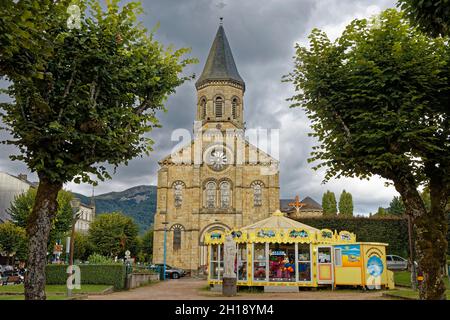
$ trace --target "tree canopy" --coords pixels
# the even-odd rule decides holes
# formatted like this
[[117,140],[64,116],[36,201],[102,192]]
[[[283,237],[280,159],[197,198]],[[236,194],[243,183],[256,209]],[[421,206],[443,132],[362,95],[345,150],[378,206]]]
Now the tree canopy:
[[397,216],[403,216],[405,213],[405,208],[403,203],[400,197],[396,196],[395,196],[390,203],[388,210],[389,214]]
[[153,228],[149,228],[140,238],[140,253],[142,256],[143,261],[150,262],[152,257],[153,251]]
[[[412,216],[417,235],[416,243],[418,263],[426,275],[421,287],[420,296],[425,299],[440,299],[444,297],[445,288],[442,271],[445,263],[447,223],[444,211],[449,191],[450,165],[450,128],[448,118],[450,100],[450,51],[447,38],[431,38],[414,28],[400,12],[390,9],[371,19],[355,20],[349,24],[342,35],[334,42],[330,41],[326,34],[316,29],[311,32],[309,47],[296,46],[295,70],[286,78],[295,85],[296,95],[292,97],[292,107],[302,106],[312,122],[313,135],[320,143],[314,148],[309,161],[317,161],[315,168],[327,167],[325,181],[341,176],[365,178],[377,175],[391,181],[402,197],[406,210]],[[418,188],[423,185],[430,186],[431,210],[426,210]]]
[[102,255],[108,256],[113,258],[117,256],[119,257],[123,257],[126,250],[130,250],[133,255],[137,254],[138,249],[137,247],[138,227],[131,218],[119,213],[100,214],[91,224],[88,234],[89,240],[93,246],[93,251]]
[[[73,216],[72,209],[69,202],[72,200],[73,196],[70,191],[62,190],[58,194],[57,200],[58,202],[58,209],[55,217],[53,221],[48,241],[48,245],[52,246],[57,240],[63,240],[66,234],[71,228],[73,220]],[[17,196],[8,210],[14,223],[15,224],[20,227],[26,229],[28,225],[30,216],[35,202],[36,194],[37,190],[31,187],[28,191]]]
[[[1,63],[15,67],[20,65],[25,71],[19,75],[17,69],[10,73],[6,67],[3,75],[13,82],[6,92],[15,100],[11,103],[0,104],[4,110],[3,119],[13,138],[6,142],[15,145],[21,150],[21,154],[11,157],[25,162],[31,170],[51,180],[66,182],[73,180],[87,182],[91,181],[89,174],[94,174],[101,180],[110,177],[105,167],[99,163],[107,162],[115,166],[124,163],[140,154],[149,152],[151,140],[142,136],[159,124],[154,111],[163,110],[166,96],[172,92],[189,77],[180,77],[183,68],[194,60],[181,58],[188,50],[183,48],[178,50],[166,49],[136,21],[136,17],[141,11],[137,3],[128,3],[120,10],[117,0],[109,2],[106,13],[97,1],[80,2],[82,16],[79,29],[67,27],[68,13],[61,13],[59,6],[69,7],[70,1],[61,1],[59,5],[53,4],[55,12],[50,11],[46,15],[56,14],[44,34],[51,52],[50,56],[33,47],[31,52],[22,48],[15,50],[16,44],[12,44],[15,54]],[[33,22],[29,22],[19,34],[28,32]],[[15,16],[21,1],[15,6],[9,4]],[[36,66],[36,61],[44,61],[43,66]],[[29,76],[29,70],[37,71]]]
[[352,217],[353,215],[353,201],[351,193],[347,192],[343,190],[340,196],[339,203],[339,215],[341,216]]
[[92,244],[89,240],[88,235],[79,232],[75,232],[74,241],[74,259],[77,260],[86,261],[90,255],[93,251],[94,244]]
[[[124,164],[135,157],[151,153],[152,141],[143,135],[160,125],[156,116],[157,110],[165,110],[165,100],[182,84],[192,77],[182,74],[184,68],[196,60],[184,57],[190,50],[185,48],[176,50],[171,47],[164,48],[154,37],[155,30],[149,32],[137,20],[137,16],[143,12],[139,3],[130,2],[119,7],[119,0],[107,1],[106,6],[102,6],[99,0],[82,0],[75,2],[71,0],[3,0],[0,9],[0,77],[12,82],[5,92],[12,98],[12,102],[0,103],[2,120],[11,137],[5,142],[18,147],[20,154],[12,155],[11,159],[24,161],[31,171],[37,173],[39,181],[35,204],[29,219],[27,230],[29,240],[28,275],[25,281],[25,299],[45,299],[45,266],[48,238],[57,208],[57,195],[64,183],[71,181],[95,183],[94,179],[103,180],[111,177],[106,165],[114,167]],[[80,15],[74,17],[72,13],[77,11]]]
[[27,255],[26,238],[26,234],[24,229],[8,221],[0,224],[0,253],[8,257],[8,259],[12,256],[16,256],[20,260],[24,260]]
[[323,194],[322,201],[322,205],[323,215],[326,216],[336,216],[337,214],[337,207],[336,198],[334,192],[327,190],[328,191]]
[[440,36],[450,36],[450,1],[446,0],[399,0],[398,5],[406,14],[412,23],[417,26],[423,31],[428,34],[435,37]]

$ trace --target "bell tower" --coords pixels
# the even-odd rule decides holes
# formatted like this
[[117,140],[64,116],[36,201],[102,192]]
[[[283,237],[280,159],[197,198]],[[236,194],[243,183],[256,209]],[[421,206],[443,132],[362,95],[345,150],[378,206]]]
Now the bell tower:
[[204,129],[215,128],[220,124],[220,127],[224,129],[244,129],[244,122],[243,113],[245,84],[238,71],[221,21],[202,73],[196,83],[197,95],[197,112],[196,121],[202,121]]
[[224,232],[245,226],[268,217],[279,207],[279,186],[278,161],[245,139],[244,104],[244,94],[246,86],[237,69],[222,23],[220,23],[201,74],[196,83],[197,103],[196,122],[193,129],[194,136],[190,143],[181,147],[159,161],[156,212],[154,218],[154,232],[153,263],[163,263],[166,259],[168,264],[188,270],[193,274],[204,274],[209,270],[216,270],[213,266],[208,264],[208,247],[205,241],[206,234],[215,231]]

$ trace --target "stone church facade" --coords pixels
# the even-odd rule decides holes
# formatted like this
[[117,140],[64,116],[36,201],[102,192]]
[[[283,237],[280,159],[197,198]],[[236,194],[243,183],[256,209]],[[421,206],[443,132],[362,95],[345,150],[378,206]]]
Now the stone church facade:
[[194,138],[189,144],[177,150],[159,162],[157,198],[157,210],[155,215],[153,263],[162,263],[164,254],[164,231],[166,227],[166,263],[195,273],[206,270],[207,258],[207,248],[203,243],[205,233],[215,230],[229,230],[247,225],[267,217],[279,208],[279,184],[278,161],[248,142],[245,138],[244,105],[245,84],[238,72],[223,26],[220,25],[208,56],[203,72],[196,83],[197,99],[196,121],[194,127]]

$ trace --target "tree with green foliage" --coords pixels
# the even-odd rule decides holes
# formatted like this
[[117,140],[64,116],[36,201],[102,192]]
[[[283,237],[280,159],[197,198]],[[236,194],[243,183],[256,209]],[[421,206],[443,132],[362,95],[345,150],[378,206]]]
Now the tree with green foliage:
[[[71,192],[62,189],[58,194],[57,199],[58,207],[56,215],[52,222],[52,224],[47,244],[51,248],[59,240],[64,240],[66,233],[70,231],[72,226],[73,218],[72,207],[71,209],[70,202],[73,197]],[[12,203],[10,208],[7,210],[11,216],[12,220],[16,225],[26,229],[28,225],[29,221],[35,201],[37,190],[31,187],[28,191],[22,194],[18,195]]]
[[116,264],[115,260],[110,257],[104,256],[97,253],[92,253],[94,254],[89,255],[88,260],[89,264],[93,265],[97,264],[102,265]]
[[405,213],[405,208],[403,203],[400,197],[396,196],[395,195],[390,203],[388,210],[387,210],[390,215],[401,216],[403,216]]
[[92,254],[93,250],[93,246],[89,240],[89,239],[88,235],[79,232],[75,232],[74,241],[74,260],[76,260],[87,261],[88,257]]
[[0,224],[0,253],[8,258],[7,264],[14,264],[10,260],[11,257],[14,256],[20,260],[24,261],[23,260],[27,255],[26,238],[26,234],[24,229],[20,227],[15,225],[12,222],[8,221],[7,222]]
[[[102,181],[110,176],[104,163],[117,167],[137,156],[151,153],[151,141],[143,135],[159,125],[155,112],[165,109],[164,104],[169,94],[174,93],[176,88],[190,78],[181,74],[185,67],[195,60],[182,58],[190,50],[165,48],[137,21],[137,17],[142,11],[141,5],[133,1],[120,7],[117,0],[108,1],[104,10],[99,0],[74,1],[70,0],[53,1],[49,0],[4,0],[1,7],[1,20],[13,26],[1,24],[0,77],[4,77],[12,83],[5,92],[14,100],[10,103],[1,103],[3,121],[12,138],[6,142],[18,147],[21,152],[10,159],[24,161],[32,172],[36,172],[39,178],[39,184],[34,205],[27,228],[29,243],[28,275],[25,282],[25,299],[45,299],[45,269],[48,237],[57,211],[57,196],[64,183],[72,181],[94,183],[92,176]],[[69,6],[78,5],[80,16],[67,13]]]
[[412,24],[417,26],[424,32],[434,37],[443,36],[450,36],[450,1],[446,0],[398,0],[397,6],[402,9],[410,20]]
[[93,251],[96,253],[114,258],[115,257],[123,257],[126,250],[129,250],[133,255],[137,254],[137,246],[138,228],[135,222],[131,218],[120,213],[111,213],[107,214],[100,214],[91,224],[88,233],[89,240],[93,246]]
[[[411,216],[417,236],[416,243],[417,260],[424,276],[420,291],[420,299],[445,299],[444,279],[447,226],[445,207],[449,193],[450,165],[450,128],[448,119],[450,100],[450,50],[447,39],[429,37],[410,25],[400,12],[391,9],[369,20],[354,20],[336,41],[331,42],[325,33],[314,29],[311,35],[309,48],[298,46],[295,61],[295,70],[286,78],[294,84],[297,93],[292,99],[293,107],[303,106],[312,122],[313,134],[321,144],[314,148],[310,161],[319,161],[318,167],[327,166],[325,180],[342,176],[365,178],[377,175],[391,181],[404,202],[406,212]],[[431,209],[427,210],[420,194],[420,187],[425,185],[430,188]]]
[[337,207],[336,198],[334,192],[327,190],[327,192],[323,195],[322,199],[322,203],[323,215],[326,216],[336,216],[337,214]]
[[153,243],[153,228],[149,228],[140,238],[140,250],[141,255],[145,262],[150,262],[152,261]]
[[[31,76],[44,70],[45,61],[51,56],[53,48],[49,43],[52,39],[41,33],[51,28],[55,21],[55,17],[65,15],[69,1],[60,4],[50,0],[31,1],[23,0],[2,0],[0,7],[0,76],[9,75],[12,77]],[[18,59],[22,59],[27,56],[29,58],[22,61],[18,63]],[[34,60],[31,64],[28,60]],[[50,16],[49,12],[55,14]]]
[[353,201],[351,193],[347,192],[344,189],[340,196],[339,203],[339,215],[341,216],[352,217],[353,215]]
[[377,218],[386,217],[388,216],[388,214],[385,208],[381,207],[379,207],[376,214],[374,215],[372,216],[374,217],[379,217]]

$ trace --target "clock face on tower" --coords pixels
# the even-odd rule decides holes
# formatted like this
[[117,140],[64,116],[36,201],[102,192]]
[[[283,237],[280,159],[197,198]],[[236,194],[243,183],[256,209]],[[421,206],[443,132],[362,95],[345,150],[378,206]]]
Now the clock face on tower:
[[221,149],[213,149],[208,153],[207,158],[207,163],[210,167],[212,169],[216,171],[220,171],[224,169],[228,164],[228,159],[227,155],[225,151]]

